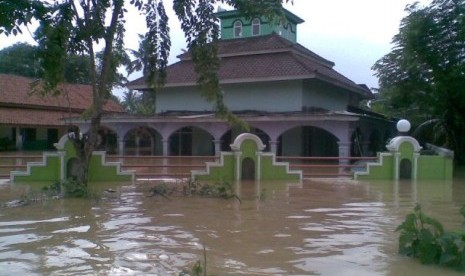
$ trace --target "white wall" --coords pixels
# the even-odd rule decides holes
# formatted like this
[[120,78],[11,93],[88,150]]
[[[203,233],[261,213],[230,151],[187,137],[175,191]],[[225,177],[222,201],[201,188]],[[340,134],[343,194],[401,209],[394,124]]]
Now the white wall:
[[[272,82],[228,84],[222,85],[224,92],[224,101],[228,108],[233,111],[244,110],[254,110],[274,112],[293,111],[300,111],[302,104],[302,81],[275,81]],[[157,94],[156,105],[157,113],[170,110],[183,111],[211,111],[213,107],[202,98],[198,89],[191,87],[186,87],[182,88],[166,88]]]
[[[227,84],[221,85],[224,92],[224,102],[231,111],[251,110],[275,112],[301,111],[304,106],[309,107],[316,107],[331,110],[346,110],[349,100],[348,92],[344,90],[315,81],[305,81],[305,86],[303,81],[299,80],[290,80],[286,81],[278,81],[247,83]],[[164,111],[213,111],[213,106],[202,98],[198,89],[191,86],[190,87],[166,88],[157,94],[156,105],[157,114]]]
[[274,81],[272,82],[268,82],[248,83],[224,85],[225,97],[225,101],[228,107],[232,110],[255,110],[273,112],[300,111],[302,106],[302,81]]
[[206,102],[200,95],[200,91],[194,87],[188,86],[190,87],[172,88],[166,88],[157,94],[156,99],[156,112],[159,113],[166,111],[212,111],[213,109],[212,104]]
[[342,90],[335,90],[335,88],[315,81],[310,81],[305,83],[304,87],[303,98],[303,106],[310,107],[316,107],[323,108],[329,110],[346,110],[349,103],[348,93]]

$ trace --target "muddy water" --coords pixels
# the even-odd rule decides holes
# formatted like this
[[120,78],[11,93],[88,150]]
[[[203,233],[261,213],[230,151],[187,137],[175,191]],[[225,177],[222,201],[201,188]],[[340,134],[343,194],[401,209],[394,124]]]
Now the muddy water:
[[[237,189],[244,201],[188,197],[175,196],[169,199],[149,196],[148,190],[154,183],[118,184],[100,184],[93,187],[102,198],[85,200],[70,199],[42,201],[22,207],[0,209],[0,275],[178,275],[183,268],[189,268],[203,256],[203,244],[206,249],[208,274],[225,275],[459,275],[454,271],[433,266],[422,266],[417,261],[397,255],[398,235],[394,230],[411,210],[416,202],[421,203],[426,213],[439,219],[449,229],[459,229],[462,221],[458,211],[465,201],[465,182],[399,182],[363,182],[327,180],[289,184],[278,182],[242,182]],[[4,184],[0,184],[0,203],[17,198],[32,187]],[[105,192],[110,187],[117,192]],[[255,198],[255,194],[261,194],[261,200]]]

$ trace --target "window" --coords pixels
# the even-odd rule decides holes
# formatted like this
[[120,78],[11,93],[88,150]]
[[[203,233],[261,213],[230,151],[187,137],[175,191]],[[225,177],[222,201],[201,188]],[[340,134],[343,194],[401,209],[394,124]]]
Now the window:
[[292,33],[292,29],[291,24],[288,23],[287,25],[286,32],[286,38],[291,39]]
[[234,24],[234,37],[242,37],[242,22],[240,21],[236,21]]
[[257,18],[256,18],[252,20],[252,35],[255,36],[260,35],[260,20]]

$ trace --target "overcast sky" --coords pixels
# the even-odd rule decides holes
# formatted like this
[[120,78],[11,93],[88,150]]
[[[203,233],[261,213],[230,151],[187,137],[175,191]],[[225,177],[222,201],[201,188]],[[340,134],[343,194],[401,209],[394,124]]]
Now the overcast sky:
[[[363,83],[372,88],[378,87],[378,82],[371,68],[375,62],[390,51],[392,38],[398,31],[400,20],[407,14],[403,11],[407,4],[412,4],[415,0],[294,0],[294,4],[286,4],[284,7],[306,21],[298,26],[297,41],[302,45],[323,57],[336,63],[335,69],[356,83]],[[170,56],[170,63],[176,62],[176,55],[181,53],[186,44],[178,21],[171,9],[171,1],[165,0],[165,4],[170,21],[172,48]],[[137,49],[138,38],[137,33],[142,31],[145,24],[144,19],[135,13],[131,13],[127,20],[126,46],[133,49]],[[0,49],[19,41],[34,42],[26,30],[23,35],[16,37],[7,37],[0,35]],[[431,0],[419,0],[423,4],[429,4]],[[141,75],[135,75],[129,78],[133,79]]]

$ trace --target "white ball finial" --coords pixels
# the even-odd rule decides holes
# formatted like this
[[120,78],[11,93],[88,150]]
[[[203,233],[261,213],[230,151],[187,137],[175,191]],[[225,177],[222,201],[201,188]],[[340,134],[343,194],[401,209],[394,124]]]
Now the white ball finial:
[[401,133],[406,133],[410,130],[411,126],[410,122],[408,120],[402,119],[398,121],[397,126],[397,130]]

